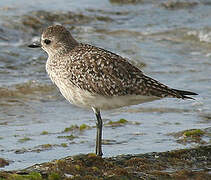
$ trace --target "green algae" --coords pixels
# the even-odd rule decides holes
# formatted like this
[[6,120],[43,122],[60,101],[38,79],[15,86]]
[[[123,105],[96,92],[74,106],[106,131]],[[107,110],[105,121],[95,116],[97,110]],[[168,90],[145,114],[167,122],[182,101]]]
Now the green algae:
[[[34,152],[39,153],[43,151],[49,150],[55,147],[68,147],[67,143],[63,143],[59,144],[43,144],[33,147],[29,148],[25,149],[27,148],[18,149],[14,152],[17,154],[23,154],[29,152]],[[69,137],[68,137],[63,136],[58,138],[67,138],[71,139],[72,137],[71,138]]]
[[34,172],[32,172],[26,175],[22,175],[16,174],[11,175],[8,179],[11,180],[43,180],[43,179],[40,173]]
[[125,123],[129,122],[125,119],[121,118],[118,122],[119,123],[123,124],[121,123]]
[[167,135],[174,136],[172,137],[176,138],[176,142],[182,144],[187,145],[185,144],[196,143],[200,145],[205,144],[209,144],[209,140],[211,136],[210,129],[208,128],[204,128],[206,129],[190,129],[174,133],[170,133]]
[[32,139],[28,137],[25,137],[20,139],[19,138],[18,142],[23,143],[27,141],[33,140]]
[[85,124],[81,124],[83,125],[80,125],[79,130],[82,131],[88,129],[92,128],[91,127]]
[[5,175],[5,179],[4,177],[0,177],[0,180],[60,180],[62,179],[60,175],[59,174],[54,172],[48,175],[48,177],[44,178],[46,177],[42,177],[42,175],[40,173],[36,172],[32,172],[28,174],[18,174],[14,173],[14,174]]
[[69,135],[67,136],[57,136],[57,138],[60,138],[65,139],[72,140],[78,137],[79,136]]
[[44,131],[39,135],[48,135],[50,133],[48,131]]
[[186,137],[197,136],[201,136],[205,134],[205,132],[203,130],[199,129],[190,129],[192,130],[188,130],[183,133],[183,136]]
[[51,173],[48,177],[48,180],[61,180],[61,176],[59,174],[55,173]]
[[72,131],[80,128],[79,127],[78,125],[72,125],[69,127],[65,128],[63,132],[67,132]]
[[104,124],[104,126],[109,126],[107,127],[111,126],[109,127],[115,127],[127,125],[139,125],[142,123],[134,121],[129,121],[123,118],[120,119],[116,121],[113,121],[111,120]]
[[121,125],[128,123],[129,122],[125,119],[121,118],[120,120],[116,121],[112,121],[110,120],[106,125],[116,126]]
[[94,171],[100,171],[98,170],[100,169],[95,166],[93,166],[92,169]]
[[61,147],[68,147],[67,143],[61,143]]
[[65,128],[63,132],[68,132],[77,130],[75,131],[81,131],[92,128],[90,126],[85,124],[81,124],[80,126],[76,125],[72,125],[69,127]]
[[49,149],[53,147],[53,145],[51,144],[43,144],[42,143],[41,148],[45,149]]
[[75,169],[79,171],[81,169],[80,165],[75,165]]

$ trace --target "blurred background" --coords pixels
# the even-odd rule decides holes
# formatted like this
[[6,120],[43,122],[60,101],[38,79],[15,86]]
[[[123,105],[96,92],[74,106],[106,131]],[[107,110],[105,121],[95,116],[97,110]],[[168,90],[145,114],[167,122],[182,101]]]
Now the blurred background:
[[[129,59],[131,63],[143,70],[145,74],[162,82],[174,88],[193,91],[199,94],[195,101],[191,100],[166,99],[110,111],[102,112],[104,122],[103,137],[103,148],[105,157],[123,154],[128,154],[165,151],[174,149],[187,148],[210,143],[211,123],[211,1],[207,0],[119,0],[80,0],[76,1],[64,0],[28,0],[0,0],[0,157],[10,161],[9,166],[4,166],[3,170],[20,169],[38,163],[49,161],[71,155],[94,152],[95,144],[95,118],[93,112],[76,107],[68,103],[60,94],[57,88],[52,84],[45,71],[46,53],[38,49],[31,49],[26,46],[32,42],[38,40],[43,29],[51,24],[61,24],[68,28],[78,41],[98,46],[114,52]],[[196,139],[186,139],[185,130],[196,129],[199,134]]]

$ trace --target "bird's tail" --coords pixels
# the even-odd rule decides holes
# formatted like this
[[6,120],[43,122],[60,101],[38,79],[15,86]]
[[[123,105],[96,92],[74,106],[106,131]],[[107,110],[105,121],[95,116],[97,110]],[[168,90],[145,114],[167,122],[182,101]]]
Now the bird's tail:
[[190,91],[186,91],[174,89],[171,89],[176,92],[180,95],[182,99],[195,99],[186,95],[198,95],[198,94]]

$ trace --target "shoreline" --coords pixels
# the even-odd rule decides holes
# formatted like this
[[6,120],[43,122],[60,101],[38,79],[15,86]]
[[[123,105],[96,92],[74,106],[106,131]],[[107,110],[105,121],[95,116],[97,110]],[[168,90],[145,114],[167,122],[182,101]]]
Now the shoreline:
[[57,160],[40,164],[36,164],[23,170],[11,171],[0,171],[0,179],[27,180],[35,179],[40,180],[75,179],[122,179],[126,180],[133,179],[189,179],[200,179],[207,180],[211,178],[211,145],[207,145],[205,146],[199,146],[195,148],[175,150],[163,152],[155,152],[142,154],[130,155],[119,155],[115,157],[104,158],[98,157],[94,154],[83,154],[74,156],[70,156]]

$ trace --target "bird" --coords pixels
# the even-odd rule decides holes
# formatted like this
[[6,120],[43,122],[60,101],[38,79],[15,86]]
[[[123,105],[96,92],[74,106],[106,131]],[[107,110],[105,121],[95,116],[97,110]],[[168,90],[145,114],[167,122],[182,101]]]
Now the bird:
[[46,71],[53,83],[57,86],[61,93],[70,103],[80,107],[93,110],[96,117],[96,129],[97,127],[95,152],[97,156],[103,156],[102,147],[102,134],[103,122],[101,116],[101,111],[124,107],[125,106],[135,105],[160,99],[167,97],[171,98],[192,99],[191,95],[198,95],[197,93],[181,90],[171,88],[156,80],[146,75],[138,68],[130,63],[128,59],[123,58],[123,57],[105,49],[88,44],[78,42],[64,26],[60,25],[53,25],[45,28],[41,35],[40,42],[35,42],[29,45],[30,48],[41,48],[48,53],[48,57],[46,63]]

